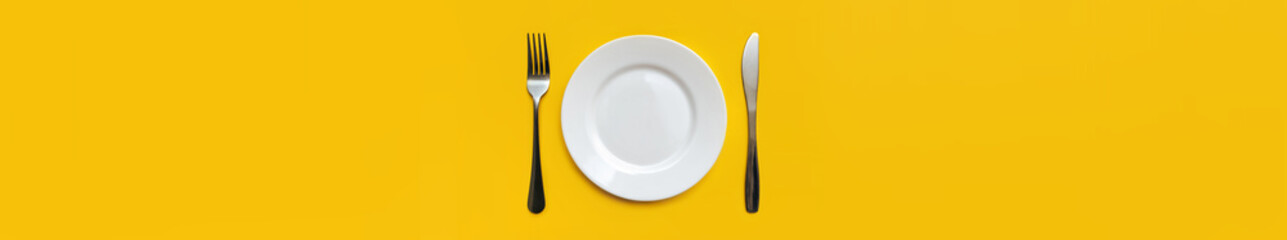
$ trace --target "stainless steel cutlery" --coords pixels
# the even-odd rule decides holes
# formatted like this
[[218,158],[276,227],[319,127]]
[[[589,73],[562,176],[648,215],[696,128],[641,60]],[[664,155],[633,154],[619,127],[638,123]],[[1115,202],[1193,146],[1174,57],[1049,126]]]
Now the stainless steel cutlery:
[[744,51],[742,63],[742,71],[743,85],[746,99],[748,116],[748,152],[747,169],[745,187],[745,199],[747,212],[753,213],[758,212],[760,191],[759,184],[758,157],[756,130],[757,93],[758,89],[759,61],[759,38],[758,33],[752,33],[747,42]]
[[540,100],[547,91],[550,85],[550,72],[549,57],[545,34],[527,34],[528,60],[528,67],[526,83],[529,95],[533,98],[534,107],[533,116],[533,149],[531,167],[531,176],[527,206],[531,213],[541,213],[545,207],[545,201],[540,161],[539,134],[539,108]]

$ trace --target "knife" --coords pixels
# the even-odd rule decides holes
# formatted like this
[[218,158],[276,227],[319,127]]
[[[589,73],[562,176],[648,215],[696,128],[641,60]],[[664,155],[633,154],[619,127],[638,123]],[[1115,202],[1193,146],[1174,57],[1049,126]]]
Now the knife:
[[746,99],[748,116],[748,150],[747,169],[745,187],[745,192],[746,210],[750,213],[754,213],[758,212],[759,206],[759,185],[758,156],[756,134],[756,104],[758,87],[759,63],[759,40],[758,33],[752,33],[746,44],[742,61],[742,71],[743,85]]

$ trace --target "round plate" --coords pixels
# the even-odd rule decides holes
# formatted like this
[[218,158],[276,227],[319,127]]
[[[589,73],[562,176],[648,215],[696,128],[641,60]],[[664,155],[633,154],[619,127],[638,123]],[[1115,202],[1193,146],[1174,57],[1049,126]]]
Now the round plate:
[[724,98],[719,84],[711,69],[697,54],[680,43],[659,36],[637,35],[616,39],[601,46],[583,60],[571,77],[563,99],[562,113],[562,127],[566,144],[577,166],[590,180],[604,190],[622,198],[639,201],[655,201],[675,196],[697,183],[712,167],[722,147],[727,124]]

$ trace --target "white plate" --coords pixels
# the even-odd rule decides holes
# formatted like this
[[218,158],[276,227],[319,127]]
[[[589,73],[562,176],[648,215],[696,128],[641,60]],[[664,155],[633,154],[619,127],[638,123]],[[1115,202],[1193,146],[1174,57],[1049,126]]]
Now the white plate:
[[562,110],[562,127],[566,144],[577,166],[590,180],[604,190],[622,198],[639,201],[654,201],[668,198],[683,192],[698,182],[711,168],[719,155],[725,135],[727,118],[723,94],[719,84],[711,69],[697,54],[680,43],[659,36],[635,35],[616,39],[601,46],[584,59],[571,77],[564,96]]

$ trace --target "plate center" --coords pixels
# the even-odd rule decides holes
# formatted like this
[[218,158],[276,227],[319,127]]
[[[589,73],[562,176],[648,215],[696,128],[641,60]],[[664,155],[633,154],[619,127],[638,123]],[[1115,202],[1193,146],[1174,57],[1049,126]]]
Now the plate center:
[[687,145],[693,130],[693,107],[685,88],[673,74],[661,68],[646,65],[625,68],[610,76],[597,98],[593,119],[598,131],[598,136],[606,150],[627,166],[644,171],[663,167],[674,161],[676,155]]

